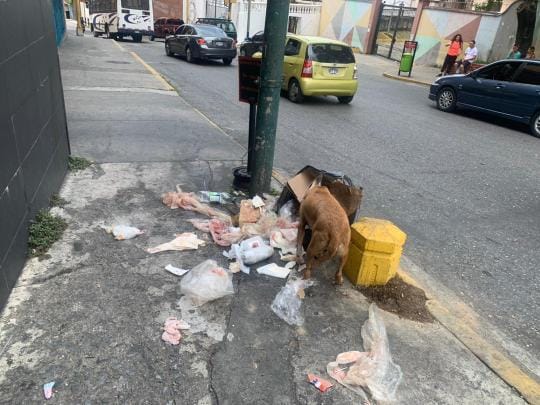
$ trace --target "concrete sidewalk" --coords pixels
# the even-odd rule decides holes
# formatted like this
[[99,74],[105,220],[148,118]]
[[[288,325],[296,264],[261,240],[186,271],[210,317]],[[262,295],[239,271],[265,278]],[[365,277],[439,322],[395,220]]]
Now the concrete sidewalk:
[[363,55],[357,55],[357,62],[360,68],[363,65],[367,65],[371,67],[375,66],[380,69],[382,75],[390,79],[398,80],[406,82],[428,86],[430,86],[437,77],[441,70],[433,66],[414,65],[410,78],[407,73],[398,74],[399,66],[399,62],[375,55]]
[[[179,210],[170,210],[161,203],[161,194],[181,183],[184,190],[229,190],[232,170],[245,151],[171,90],[135,58],[112,41],[90,37],[78,38],[70,36],[60,51],[73,153],[99,162],[87,170],[69,175],[60,193],[70,204],[56,211],[68,220],[68,230],[44,258],[29,260],[0,318],[0,381],[1,403],[42,403],[42,383],[57,381],[53,403],[252,404],[333,404],[360,403],[360,396],[339,385],[324,395],[306,382],[308,371],[326,377],[326,364],[343,351],[362,350],[361,326],[367,318],[368,300],[348,283],[338,289],[332,285],[333,264],[324,267],[313,273],[319,284],[309,290],[303,304],[306,321],[303,327],[292,328],[275,316],[269,306],[285,281],[253,273],[234,275],[235,294],[195,308],[180,294],[179,279],[163,270],[168,263],[188,269],[210,257],[226,267],[222,249],[210,241],[197,251],[167,252],[150,256],[145,249],[172,239],[173,234],[194,230],[185,220],[197,215]],[[404,373],[397,395],[399,404],[524,404],[522,398],[439,323],[418,323],[384,312],[392,356]],[[162,323],[169,315],[185,319],[193,326],[178,347],[167,345],[160,339]],[[116,241],[100,227],[124,221],[147,231],[134,240]]]

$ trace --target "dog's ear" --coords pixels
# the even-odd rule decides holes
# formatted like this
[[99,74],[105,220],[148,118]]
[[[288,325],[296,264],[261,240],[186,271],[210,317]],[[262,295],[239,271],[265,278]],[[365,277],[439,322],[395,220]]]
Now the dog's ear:
[[322,173],[318,175],[312,184],[312,188],[314,186],[321,186],[323,181],[323,175]]

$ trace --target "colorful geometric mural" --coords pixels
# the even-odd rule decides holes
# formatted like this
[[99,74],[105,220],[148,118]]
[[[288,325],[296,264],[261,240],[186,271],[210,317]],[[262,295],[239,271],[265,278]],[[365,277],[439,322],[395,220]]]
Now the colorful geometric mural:
[[321,10],[320,35],[329,38],[340,40],[360,49],[361,53],[365,51],[365,39],[370,20],[372,5],[372,0],[323,0]]
[[464,49],[470,40],[475,39],[479,53],[478,60],[483,62],[496,60],[505,57],[515,40],[515,35],[517,28],[516,8],[519,2],[515,2],[502,14],[433,8],[425,8],[422,12],[416,38],[419,44],[416,56],[416,63],[427,65],[441,65],[447,52],[446,44],[457,34],[461,34],[464,41]]

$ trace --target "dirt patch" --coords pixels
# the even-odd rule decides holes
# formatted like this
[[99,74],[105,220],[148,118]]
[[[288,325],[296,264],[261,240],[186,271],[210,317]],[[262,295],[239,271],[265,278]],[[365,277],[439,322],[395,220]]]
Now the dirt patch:
[[427,299],[423,290],[406,283],[402,278],[396,275],[386,285],[367,287],[359,286],[356,288],[371,301],[376,303],[382,309],[396,314],[400,317],[420,322],[433,322],[434,318],[428,310],[426,306]]

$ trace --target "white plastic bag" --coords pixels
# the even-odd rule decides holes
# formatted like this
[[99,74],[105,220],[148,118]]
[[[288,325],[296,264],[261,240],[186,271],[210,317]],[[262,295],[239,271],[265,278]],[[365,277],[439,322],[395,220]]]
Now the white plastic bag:
[[180,284],[182,293],[190,298],[194,306],[199,306],[205,303],[222,297],[227,295],[234,294],[234,290],[232,280],[232,275],[224,269],[218,266],[217,262],[213,260],[206,260],[195,267],[187,274],[183,278]]
[[245,266],[260,262],[269,258],[273,255],[274,251],[272,247],[266,244],[260,236],[257,236],[244,241],[239,244],[233,244],[229,252],[224,252],[225,256],[232,260],[236,259],[240,265],[241,270],[248,275],[251,269],[247,266]]
[[125,225],[114,225],[111,227],[101,227],[108,233],[112,233],[116,240],[126,240],[134,238],[144,233],[145,232],[133,226]]
[[371,304],[369,308],[369,318],[362,327],[361,331],[365,352],[354,351],[338,354],[336,361],[327,364],[327,371],[330,376],[343,385],[365,397],[362,387],[367,388],[376,401],[395,401],[395,395],[402,378],[401,368],[392,361],[385,326],[375,304]]
[[[271,263],[264,266],[257,268],[257,273],[280,278],[287,278],[291,270],[291,268],[283,267],[281,267],[274,263]],[[293,262],[289,262],[294,265],[295,263]]]
[[304,294],[303,290],[315,284],[314,280],[292,279],[285,284],[276,296],[271,306],[272,311],[280,318],[290,325],[294,325],[301,326],[304,322],[304,317],[300,310]]

